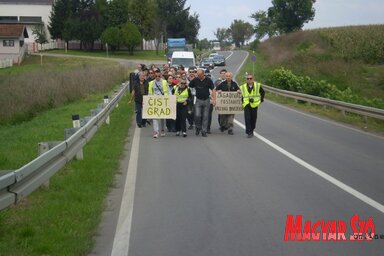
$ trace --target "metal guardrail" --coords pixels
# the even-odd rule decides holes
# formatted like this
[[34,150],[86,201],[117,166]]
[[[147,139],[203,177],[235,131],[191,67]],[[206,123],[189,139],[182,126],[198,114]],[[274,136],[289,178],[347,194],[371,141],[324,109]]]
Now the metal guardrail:
[[81,127],[76,130],[76,132],[67,139],[61,142],[55,143],[55,146],[22,167],[14,171],[0,171],[0,210],[4,209],[11,205],[19,202],[49,180],[52,176],[74,158],[78,152],[82,151],[83,146],[89,142],[98,129],[104,122],[109,121],[109,115],[116,106],[128,88],[128,83],[123,83],[119,92],[116,92],[108,103],[103,104],[102,108]]
[[272,93],[277,94],[282,96],[313,103],[320,105],[333,107],[334,108],[339,109],[346,112],[353,113],[361,115],[365,117],[371,117],[384,120],[384,110],[382,109],[374,108],[355,104],[338,101],[319,97],[300,93],[283,90],[272,87],[266,85],[262,85],[265,90]]

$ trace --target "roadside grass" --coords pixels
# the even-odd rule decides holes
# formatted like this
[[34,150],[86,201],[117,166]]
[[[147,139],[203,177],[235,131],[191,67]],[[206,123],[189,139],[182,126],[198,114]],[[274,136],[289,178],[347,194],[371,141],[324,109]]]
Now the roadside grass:
[[16,125],[6,125],[0,126],[0,136],[2,139],[2,143],[0,143],[0,170],[9,170],[19,168],[36,157],[37,157],[37,146],[39,142],[48,141],[62,141],[64,138],[64,129],[72,127],[72,121],[71,116],[74,114],[79,114],[81,118],[90,115],[90,110],[96,107],[98,103],[102,103],[104,94],[99,93],[97,94],[91,95],[73,104],[68,104],[64,106],[46,111],[40,114],[28,122],[23,122]]
[[[166,60],[166,58],[164,50],[159,50],[158,54],[155,53],[157,52],[153,50],[144,51],[138,50],[140,51],[134,51],[134,53],[132,56],[128,51],[122,50],[118,51],[114,51],[116,52],[109,51],[108,53],[108,57],[110,58],[131,59],[154,60]],[[50,50],[41,52],[44,54],[44,52],[50,53],[65,54],[83,56],[101,57],[106,58],[107,54],[106,50],[95,50],[91,51],[73,50],[68,50],[67,52],[63,49],[57,49],[53,50]]]
[[[360,116],[354,114],[348,113],[344,116],[339,110],[328,107],[329,108],[324,108],[320,106],[313,104],[308,104],[296,103],[296,101],[292,99],[288,99],[284,97],[274,95],[270,93],[267,93],[265,98],[291,107],[299,110],[307,112],[339,122],[351,125],[359,129],[366,131],[380,134],[384,136],[384,120],[380,120],[372,118],[367,118],[367,122],[365,122],[364,118]],[[236,80],[240,85],[245,83],[245,74],[246,72],[250,74],[254,72],[255,80],[259,82],[264,83],[268,78],[269,72],[274,69],[269,67],[266,63],[266,59],[265,55],[258,53],[260,52],[254,53],[250,51],[250,56],[254,54],[258,57],[256,63],[252,63],[249,57],[237,75]]]
[[293,99],[291,99],[270,93],[267,92],[265,98],[278,103],[283,104],[298,110],[316,115],[317,116],[349,125],[361,130],[382,135],[384,135],[384,120],[381,120],[369,117],[365,120],[362,116],[355,114],[351,113],[347,113],[347,111],[344,115],[341,111],[334,108],[328,107],[324,107],[319,105],[307,103],[303,103],[297,102]]
[[282,67],[292,70],[295,74],[303,76],[309,76],[313,79],[318,80],[325,80],[329,83],[336,85],[341,91],[348,87],[355,93],[362,97],[373,98],[384,98],[384,65],[383,61],[384,51],[382,45],[384,34],[384,25],[369,25],[365,26],[356,26],[333,28],[326,28],[294,32],[283,36],[275,37],[260,43],[258,50],[266,61],[262,64],[270,70]]
[[[109,190],[113,183],[119,164],[127,134],[131,123],[133,112],[133,107],[127,104],[129,95],[125,95],[118,107],[111,113],[111,125],[103,125],[88,144],[84,148],[84,160],[80,161],[73,160],[51,178],[49,189],[41,188],[34,192],[21,203],[10,208],[0,211],[0,255],[20,256],[27,255],[86,255],[92,248],[94,235],[98,226],[104,206],[104,201]],[[4,147],[1,151],[8,150],[7,158],[10,158],[6,164],[2,163],[1,169],[6,168],[16,168],[21,162],[25,163],[36,155],[36,145],[37,141],[58,140],[63,140],[63,129],[71,124],[70,116],[74,113],[85,115],[90,109],[95,107],[96,102],[101,103],[100,94],[49,111],[27,123],[8,127],[1,127],[1,132],[10,138],[1,136],[10,144],[14,144],[16,140],[21,140],[11,149]],[[12,156],[14,153],[23,159],[22,161]]]
[[22,65],[6,69],[0,70],[0,125],[12,124],[16,124],[30,120],[34,117],[45,111],[64,105],[92,94],[111,89],[115,84],[127,79],[127,71],[118,63],[114,61],[96,60],[73,58],[43,57],[43,64],[41,65],[39,56],[28,56]]

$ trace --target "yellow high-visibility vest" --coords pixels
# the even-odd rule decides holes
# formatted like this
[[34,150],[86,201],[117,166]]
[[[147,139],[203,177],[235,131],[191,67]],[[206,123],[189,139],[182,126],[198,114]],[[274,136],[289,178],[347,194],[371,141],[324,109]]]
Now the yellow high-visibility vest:
[[[261,102],[260,91],[261,84],[256,82],[255,81],[251,92],[250,94],[248,91],[248,87],[247,83],[243,84],[240,89],[242,94],[243,100],[242,106],[244,107],[249,104],[253,108],[255,108],[260,105]],[[250,102],[250,99],[253,99],[253,103]]]
[[[167,81],[163,79],[162,81],[162,85],[163,95],[168,96],[168,88]],[[155,82],[155,80],[153,80],[149,82],[148,93],[149,95],[153,95],[154,94],[154,90],[153,90]]]
[[176,86],[174,95],[176,95],[176,99],[178,103],[182,103],[186,101],[187,100],[189,95],[188,94],[188,88],[184,88],[184,89],[179,95],[179,88],[177,87]]

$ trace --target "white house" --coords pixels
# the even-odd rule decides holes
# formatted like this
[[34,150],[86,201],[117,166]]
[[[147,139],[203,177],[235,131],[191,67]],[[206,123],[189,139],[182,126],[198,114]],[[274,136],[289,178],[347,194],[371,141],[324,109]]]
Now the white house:
[[25,25],[21,24],[0,24],[0,60],[6,60],[19,64],[21,63],[25,53],[26,47],[24,39],[28,37],[28,33]]
[[[49,22],[49,17],[51,14],[52,7],[54,0],[0,0],[0,24],[22,24],[26,27],[29,37],[24,41],[31,47],[35,41],[35,38],[32,32],[32,28],[38,24],[43,23],[46,29],[48,42],[50,39],[50,35],[48,31],[47,26]],[[33,51],[30,48],[29,51]]]

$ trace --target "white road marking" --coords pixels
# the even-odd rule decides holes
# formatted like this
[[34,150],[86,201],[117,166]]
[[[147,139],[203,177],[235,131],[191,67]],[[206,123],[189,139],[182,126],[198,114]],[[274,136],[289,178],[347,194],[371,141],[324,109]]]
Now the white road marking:
[[248,58],[249,54],[249,53],[250,52],[246,51],[247,54],[243,61],[238,68],[235,73],[235,74],[239,73],[240,69],[241,69]]
[[[313,166],[296,156],[287,151],[254,131],[254,135],[259,139],[265,143],[297,163],[331,183],[365,203],[371,206],[376,209],[382,213],[384,213],[384,205],[383,205],[369,197],[356,190],[342,182],[336,179],[317,168]],[[234,120],[235,123],[244,129],[245,129],[245,125],[238,121]]]
[[130,158],[126,178],[123,195],[121,203],[118,221],[112,249],[111,255],[114,256],[128,255],[132,219],[134,198],[136,179],[138,158],[139,154],[139,143],[140,139],[141,129],[135,127],[135,131],[132,144]]

